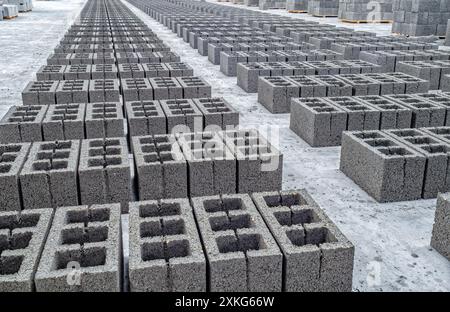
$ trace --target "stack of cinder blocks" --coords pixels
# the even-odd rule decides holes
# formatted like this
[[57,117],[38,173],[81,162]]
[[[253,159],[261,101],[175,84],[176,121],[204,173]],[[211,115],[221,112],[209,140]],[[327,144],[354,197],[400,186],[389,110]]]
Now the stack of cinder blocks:
[[4,3],[7,4],[16,5],[18,8],[18,12],[26,12],[31,11],[33,7],[32,0],[5,0]]
[[308,0],[287,0],[286,3],[286,9],[289,11],[298,11],[307,12],[308,8]]
[[348,21],[380,22],[381,21],[391,21],[393,18],[393,0],[379,0],[375,1],[369,0],[339,0],[339,11],[338,16],[341,20]]
[[339,4],[339,0],[309,0],[308,3],[308,13],[314,16],[321,17],[336,17],[338,16]]
[[10,19],[18,16],[19,10],[18,11],[18,6],[13,4],[4,4],[0,7],[2,8],[3,14],[2,18],[5,18]]
[[445,36],[445,34],[450,13],[450,0],[394,0],[393,8],[394,16],[394,21],[392,29],[392,32],[406,35],[417,36],[426,36],[430,35]]
[[286,7],[286,0],[259,0],[259,7],[261,10],[274,9],[285,9]]
[[431,245],[435,249],[450,261],[450,193],[445,193],[438,196],[437,204],[434,223],[432,234]]
[[[378,202],[385,202],[415,200],[422,198],[435,198],[439,192],[446,192],[450,191],[448,164],[450,160],[450,143],[448,139],[449,127],[445,128],[430,128],[356,132],[344,132],[342,140],[341,159],[340,167],[342,172],[350,178]],[[367,172],[374,173],[367,176]]]

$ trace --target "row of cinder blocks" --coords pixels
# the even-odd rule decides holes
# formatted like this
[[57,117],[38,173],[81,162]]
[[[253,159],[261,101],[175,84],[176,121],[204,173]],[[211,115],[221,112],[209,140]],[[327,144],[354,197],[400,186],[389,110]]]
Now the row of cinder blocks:
[[384,74],[374,73],[358,74],[314,76],[295,76],[289,77],[285,76],[261,77],[258,78],[258,101],[272,113],[286,113],[290,111],[290,106],[291,98],[351,96],[378,95],[421,93],[428,92],[429,88],[429,81],[425,80],[401,73],[388,73]]
[[198,77],[190,76],[184,76],[180,77],[164,77],[142,78],[125,78],[120,80],[114,79],[78,80],[66,80],[34,81],[29,83],[22,93],[23,105],[40,105],[57,104],[80,103],[111,102],[120,102],[122,97],[124,101],[152,100],[167,99],[198,98],[211,96],[211,86],[202,79]]
[[392,32],[413,36],[427,36],[431,35],[444,36],[446,31],[448,19],[450,18],[450,0],[394,0],[393,6],[394,18],[394,22],[392,28]]
[[91,138],[116,137],[124,136],[124,117],[121,103],[109,102],[111,103],[104,102],[100,103],[80,104],[75,103],[69,104],[12,106],[0,121],[0,143],[12,143],[25,142],[46,141],[65,140]]
[[406,50],[396,51],[392,51],[361,51],[359,56],[360,60],[366,61],[375,64],[379,65],[383,67],[383,71],[392,72],[397,71],[397,64],[402,61],[417,61],[440,60],[450,60],[450,52],[443,50]]
[[283,155],[273,146],[256,130],[229,130],[221,132],[210,132],[182,133],[175,135],[161,135],[133,137],[132,142],[135,163],[139,200],[151,199],[235,193],[276,190],[281,190]]
[[130,136],[136,136],[184,132],[209,131],[225,130],[228,127],[236,127],[239,123],[239,114],[227,101],[222,98],[200,98],[198,99],[181,99],[154,101],[142,101],[126,102],[125,106],[128,123],[128,132]]
[[[303,190],[291,191],[228,195],[153,201],[130,202],[130,217],[128,229],[121,229],[120,204],[89,205],[32,210],[21,212],[0,212],[1,224],[9,230],[0,234],[0,241],[15,241],[14,245],[2,244],[0,283],[0,291],[85,291],[123,291],[123,270],[128,273],[130,291],[213,291],[351,291],[353,270],[354,247],[309,195]],[[125,266],[122,243],[122,233],[127,231],[129,239],[128,267]]]
[[435,90],[442,89],[446,92],[450,87],[448,84],[448,79],[446,76],[450,74],[450,60],[440,61],[442,60],[434,60],[430,61],[406,61],[398,62],[396,70],[416,77],[430,81],[430,90]]
[[449,127],[433,127],[435,128],[399,129],[379,131],[344,132],[342,140],[341,159],[340,170],[350,178],[378,202],[385,202],[415,200],[422,198],[435,198],[439,192],[450,192],[450,173],[449,169],[450,153]]
[[308,13],[311,15],[319,17],[334,17],[338,16],[339,4],[339,0],[309,0],[308,3]]
[[306,61],[310,62],[315,61],[325,61],[340,60],[343,58],[341,54],[330,50],[322,49],[321,50],[301,51],[296,50],[288,51],[222,51],[220,54],[220,68],[221,72],[228,76],[237,76],[237,66],[239,63],[262,62],[289,62]]
[[257,62],[247,63],[237,63],[237,84],[244,90],[249,93],[254,93],[258,92],[258,78],[261,76],[290,76],[313,75],[329,75],[350,74],[373,73],[377,73],[381,72],[381,67],[364,61],[354,60],[337,60],[333,61],[287,62],[265,62],[261,63]]
[[14,210],[56,207],[84,204],[121,203],[123,211],[127,211],[128,204],[131,194],[131,176],[128,155],[128,146],[125,138],[109,138],[105,139],[69,140],[61,141],[26,143],[14,143],[1,145],[1,156],[2,172],[1,177],[2,193],[10,194],[1,198],[0,210]]
[[393,0],[379,0],[375,1],[369,0],[339,0],[339,6],[338,17],[343,20],[352,21],[366,21],[370,22],[372,21],[376,22],[383,21],[393,21]]
[[163,63],[141,64],[135,64],[127,63],[125,64],[119,64],[119,66],[112,64],[90,65],[86,64],[72,65],[45,65],[40,68],[36,74],[37,81],[64,80],[86,80],[128,78],[141,78],[164,77],[172,77],[193,76],[193,68],[184,63]]
[[66,44],[62,43],[56,46],[54,50],[55,53],[87,53],[110,52],[115,52],[113,51],[122,52],[154,52],[169,51],[167,46],[162,42],[160,43],[138,43],[134,44],[130,43],[116,43],[94,44]]
[[75,53],[55,53],[49,56],[47,60],[47,65],[74,65],[85,64],[89,65],[96,64],[108,64],[139,63],[143,64],[150,63],[161,63],[180,62],[180,57],[174,53],[169,51],[164,51],[162,52],[115,52],[117,53],[109,52],[99,52],[91,53],[87,52]]
[[336,146],[341,144],[342,132],[346,131],[378,130],[429,127],[450,126],[450,100],[447,94],[427,94],[407,95],[375,96],[316,98],[292,99],[290,127],[295,133],[313,147],[328,146]]

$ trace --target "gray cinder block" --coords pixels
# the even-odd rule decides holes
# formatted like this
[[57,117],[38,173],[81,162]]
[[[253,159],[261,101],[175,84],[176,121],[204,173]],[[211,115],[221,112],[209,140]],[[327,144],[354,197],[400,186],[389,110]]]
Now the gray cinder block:
[[237,194],[235,195],[228,195],[192,198],[193,207],[203,243],[208,264],[208,271],[207,275],[209,288],[211,292],[228,291],[282,291],[282,254],[248,194]]
[[167,134],[167,124],[166,117],[159,102],[160,101],[135,101],[131,102],[125,102],[126,116],[127,116],[129,137],[146,135],[163,134]]
[[7,211],[12,210],[21,211],[21,194],[19,180],[19,173],[21,172],[24,162],[27,158],[31,143],[14,143],[10,144],[0,144],[0,188],[2,191],[2,196],[0,196],[0,211]]
[[446,116],[446,109],[438,104],[433,103],[426,100],[422,98],[417,97],[413,95],[403,94],[405,95],[397,95],[385,96],[389,99],[396,102],[412,111],[412,128],[426,127],[430,127],[443,126],[445,122]]
[[169,76],[172,77],[177,77],[192,76],[194,75],[194,71],[192,67],[185,63],[177,62],[173,62],[171,63],[165,63],[165,64],[169,71]]
[[122,212],[128,212],[128,203],[131,198],[131,171],[128,156],[128,150],[127,143],[125,138],[104,138],[100,139],[91,139],[83,140],[81,144],[80,162],[78,170],[80,189],[80,202],[85,205],[113,203],[120,203],[122,208]]
[[41,292],[82,292],[120,292],[122,279],[122,240],[120,210],[120,204],[60,207],[56,210],[54,218],[35,277],[36,291]]
[[161,100],[160,103],[163,110],[167,118],[167,134],[182,132],[196,132],[203,131],[204,127],[203,122],[203,114],[195,104],[192,99],[176,99],[172,100]]
[[218,194],[231,194],[236,193],[236,161],[234,155],[225,144],[220,135],[215,132],[200,132],[196,133],[179,134],[177,139],[187,161],[188,167],[189,193],[190,197],[197,196],[202,196]]
[[12,106],[0,121],[0,143],[12,143],[27,142],[42,141],[42,122],[49,106],[43,105],[34,105],[32,106]]
[[150,64],[140,64],[143,68],[145,75],[146,78],[159,77],[170,77],[170,72],[166,64],[160,63],[154,63]]
[[43,120],[42,125],[43,141],[49,141],[63,140],[84,139],[85,137],[85,118],[86,104],[72,103],[74,104],[64,104],[50,105]]
[[118,77],[118,69],[115,64],[96,64],[92,65],[91,73],[91,77],[93,80],[110,79],[117,79]]
[[261,76],[258,80],[258,102],[268,109],[271,113],[284,113],[289,112],[290,102],[291,98],[299,97],[300,93],[300,89],[299,85],[295,83],[291,80],[286,77],[265,77]]
[[354,246],[340,231],[332,221],[305,190],[258,193],[251,194],[255,204],[281,249],[284,257],[284,269],[283,290],[290,292],[305,292],[318,291],[335,292],[352,291],[352,285],[354,254]]
[[102,80],[89,80],[89,103],[106,102],[120,102],[119,81],[115,79],[106,79]]
[[129,236],[130,240],[129,268],[130,286],[130,291],[145,291],[158,292],[165,291],[202,292],[206,291],[206,262],[190,204],[188,199],[166,199],[159,201],[146,201],[134,202],[130,204]]
[[121,79],[121,88],[122,94],[124,101],[142,101],[153,100],[154,96],[152,86],[147,78],[130,78],[126,79]]
[[0,274],[0,292],[30,292],[35,290],[35,283],[34,279],[36,271],[50,226],[53,213],[53,209],[37,209],[21,211],[0,212],[0,239],[1,249]]
[[118,67],[119,76],[121,79],[132,78],[144,78],[145,74],[144,68],[143,68],[141,64],[131,63],[132,64],[128,63],[124,64],[119,64]]
[[229,148],[233,153],[237,161],[237,192],[240,193],[281,190],[282,179],[283,155],[256,130],[250,129],[248,130],[234,130],[219,132],[222,137]]
[[420,129],[403,129],[401,130],[387,130],[387,133],[399,141],[415,150],[426,158],[425,175],[423,184],[422,199],[435,198],[439,192],[446,192],[450,191],[450,145],[431,134],[420,131]]
[[132,138],[132,146],[134,158],[135,174],[136,172],[139,199],[143,200],[169,198],[183,198],[188,196],[187,164],[176,138],[172,135],[151,135],[149,136],[140,136]]
[[[426,158],[415,150],[394,139],[390,136],[380,131],[365,131],[363,132],[344,132],[342,140],[340,170],[364,190],[378,202],[384,202],[403,201],[420,199],[422,195]],[[369,176],[367,172],[373,172]]]
[[71,140],[67,141],[43,142],[36,142],[32,144],[28,157],[20,174],[20,183],[22,192],[23,208],[30,209],[69,206],[78,204],[78,180],[77,175],[80,145],[79,140]]
[[183,99],[183,88],[175,77],[156,77],[149,79],[151,85],[153,89],[153,95],[155,100],[170,99]]
[[185,76],[183,77],[176,77],[176,81],[177,80],[181,86],[183,90],[183,94],[182,98],[190,99],[193,98],[200,98],[211,97],[211,86],[207,82],[202,79],[198,77]]
[[124,136],[124,119],[122,107],[120,101],[115,103],[90,103],[86,105],[85,129],[86,133],[86,138],[90,139],[91,138],[118,137]]
[[22,93],[22,99],[24,105],[41,105],[56,104],[56,92],[59,82],[60,81],[35,81],[29,83],[26,87]]
[[66,65],[43,65],[38,71],[36,74],[37,81],[44,81],[59,80],[63,80],[64,78],[64,73],[66,69]]
[[435,217],[432,234],[431,242],[431,246],[435,249],[441,254],[449,260],[450,260],[450,199],[449,192],[445,194],[439,194],[437,202]]
[[336,106],[322,98],[297,98],[292,100],[291,104],[290,129],[309,144],[314,147],[327,146],[337,146],[341,144],[342,131],[347,130],[347,113],[341,108]]
[[64,80],[59,82],[59,84],[56,90],[56,104],[79,103],[89,103],[88,91],[89,85],[89,80]]
[[416,97],[422,98],[428,101],[439,105],[445,108],[447,112],[446,113],[445,126],[450,126],[450,99],[449,95],[445,94],[429,93],[418,93],[420,94],[415,94]]
[[78,65],[69,65],[65,67],[64,74],[64,80],[90,80],[91,78],[92,65],[80,64]]
[[223,98],[213,97],[215,98],[207,98],[193,99],[194,102],[199,109],[203,114],[203,124],[206,131],[216,131],[220,129],[226,130],[228,128],[236,128],[239,124],[239,112],[237,111]]
[[355,100],[360,101],[366,104],[374,107],[378,109],[381,113],[380,118],[379,130],[388,129],[395,129],[410,128],[412,119],[412,110],[397,103],[383,96],[361,96],[359,97],[354,97]]

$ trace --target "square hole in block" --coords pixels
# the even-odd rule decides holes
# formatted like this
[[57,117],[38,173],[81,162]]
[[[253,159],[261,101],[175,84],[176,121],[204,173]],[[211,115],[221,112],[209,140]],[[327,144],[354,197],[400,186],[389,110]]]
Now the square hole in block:
[[145,221],[140,224],[140,234],[141,238],[148,237],[162,236],[177,235],[186,234],[184,219],[158,219],[160,220]]
[[81,268],[101,266],[106,264],[106,256],[107,252],[105,247],[89,247],[77,250],[60,250],[56,251],[55,258],[54,268],[57,270],[62,270],[70,268],[71,263],[75,262],[79,264]]
[[4,250],[11,250],[24,249],[28,247],[30,242],[32,238],[33,233],[31,232],[14,232],[16,233],[12,233],[8,236],[4,236],[0,235],[0,253],[1,255]]
[[400,147],[391,147],[389,148],[379,148],[378,151],[383,154],[389,156],[402,156],[411,155],[411,152],[410,152],[404,148]]
[[3,275],[10,275],[18,273],[21,267],[22,263],[24,259],[24,256],[0,256],[0,276]]
[[181,213],[181,208],[179,203],[162,202],[159,204],[154,203],[148,204],[140,204],[139,207],[139,216],[142,218],[149,218],[156,217],[171,216],[180,215]]
[[244,208],[243,205],[241,198],[224,198],[220,199],[215,199],[205,200],[203,203],[206,212],[211,213],[222,211],[236,210],[240,210]]
[[230,215],[209,217],[211,218],[209,220],[212,231],[219,231],[234,230],[244,228],[250,228],[254,226],[250,214],[241,214],[239,215]]
[[66,224],[80,223],[87,224],[90,222],[104,222],[110,220],[110,210],[106,208],[100,208],[96,209],[74,210],[67,211],[66,216]]
[[264,241],[260,234],[238,234],[233,236],[229,235],[216,237],[216,242],[220,253],[241,252],[246,252],[252,250],[261,250],[266,248]]
[[172,258],[177,258],[186,257],[190,255],[190,248],[188,240],[182,239],[184,240],[173,240],[166,242],[149,242],[142,244],[141,249],[141,257],[143,261],[161,260],[165,260],[167,261]]
[[289,211],[278,211],[273,213],[275,217],[281,226],[289,226],[301,224],[300,225],[313,223],[321,221],[317,214],[311,209],[293,209]]
[[87,243],[102,242],[107,240],[108,236],[108,228],[105,226],[98,226],[94,227],[80,227],[67,229],[63,229],[61,234],[62,234],[62,245],[69,244],[78,244],[83,245]]

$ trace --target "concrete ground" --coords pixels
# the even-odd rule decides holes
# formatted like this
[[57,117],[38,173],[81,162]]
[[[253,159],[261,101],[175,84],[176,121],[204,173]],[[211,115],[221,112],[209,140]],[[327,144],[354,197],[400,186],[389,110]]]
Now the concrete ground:
[[[211,64],[175,34],[139,10],[124,1],[172,50],[180,55],[183,61],[194,67],[195,74],[204,78],[212,85],[214,96],[224,96],[240,113],[241,126],[246,128],[255,127],[266,133],[269,138],[284,153],[284,166],[283,189],[306,188],[356,247],[354,277],[354,291],[450,291],[450,263],[429,246],[434,216],[436,200],[424,200],[386,204],[378,204],[339,170],[339,160],[340,148],[312,148],[289,130],[289,114],[273,115],[260,105],[255,94],[247,94],[237,86],[235,77],[227,77],[219,71],[219,67]],[[17,19],[0,22],[0,42],[4,43],[0,49],[0,118],[9,106],[21,103],[21,91],[30,80],[35,78],[34,74],[53,50],[80,10],[85,0],[61,0],[48,2],[37,1],[33,12],[23,14]],[[389,34],[389,25],[343,25],[335,19],[319,19],[330,24],[335,23],[346,27],[376,31],[382,34]],[[302,14],[288,14],[297,18],[316,19]],[[284,10],[268,10],[281,15],[288,15]]]

